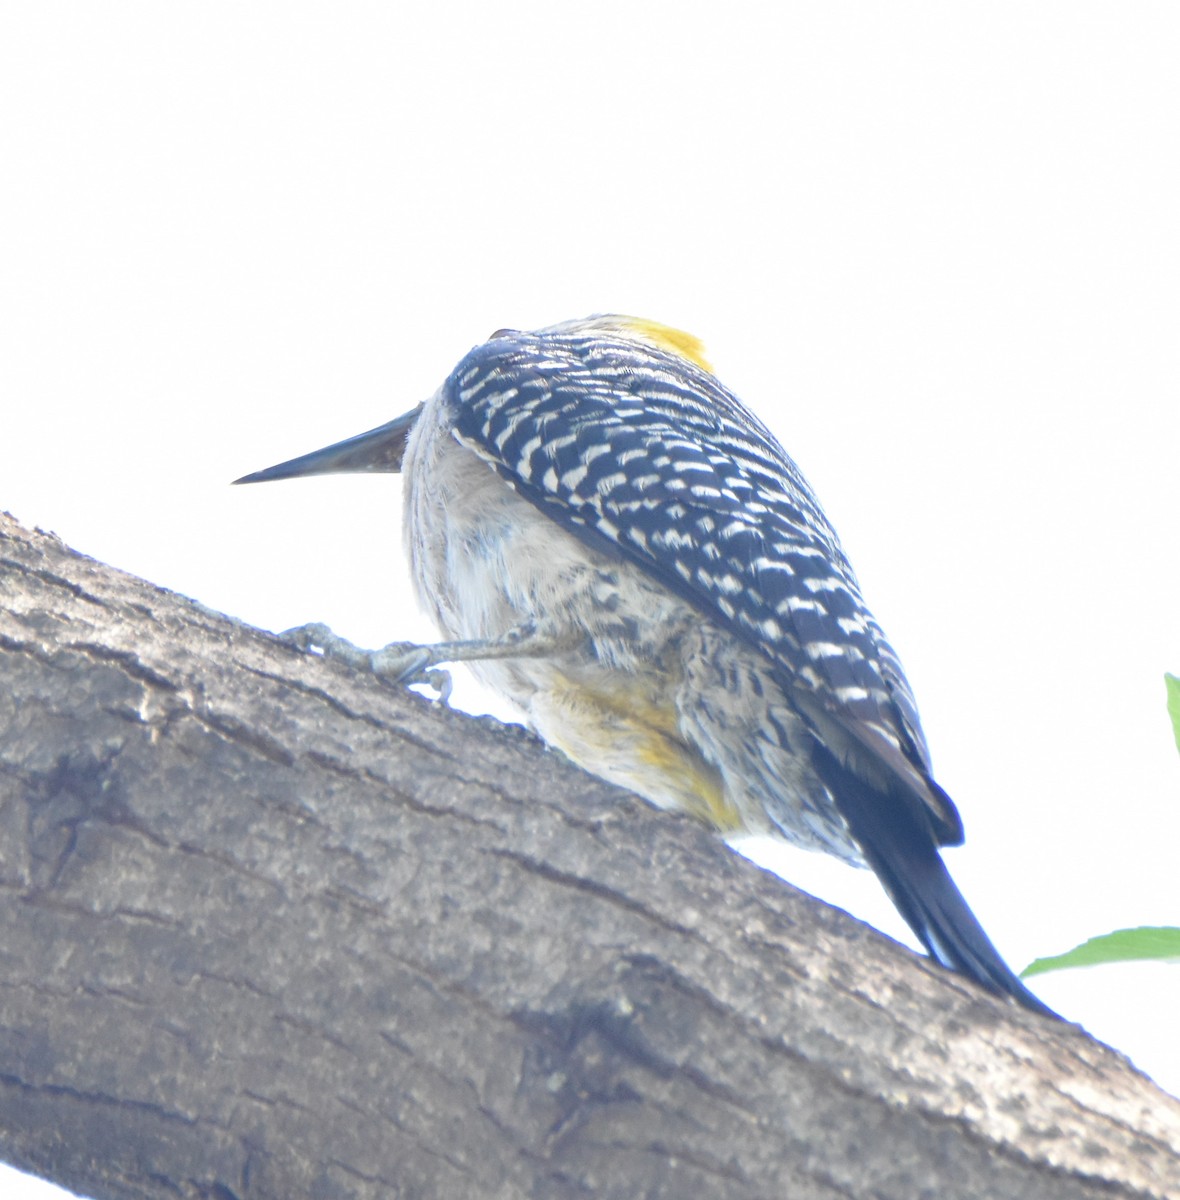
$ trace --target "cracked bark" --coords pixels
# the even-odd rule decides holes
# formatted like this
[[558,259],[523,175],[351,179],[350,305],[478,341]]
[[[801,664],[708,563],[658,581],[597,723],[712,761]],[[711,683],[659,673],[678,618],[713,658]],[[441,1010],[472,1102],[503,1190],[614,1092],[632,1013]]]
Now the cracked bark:
[[664,815],[555,759],[525,734],[435,707],[73,553],[55,540],[0,517],[0,957],[0,1157],[93,1197],[523,1197],[785,1197],[1162,1197],[1180,1195],[1180,1105],[1078,1029],[1037,1018],[996,1000],[746,863],[691,823]]

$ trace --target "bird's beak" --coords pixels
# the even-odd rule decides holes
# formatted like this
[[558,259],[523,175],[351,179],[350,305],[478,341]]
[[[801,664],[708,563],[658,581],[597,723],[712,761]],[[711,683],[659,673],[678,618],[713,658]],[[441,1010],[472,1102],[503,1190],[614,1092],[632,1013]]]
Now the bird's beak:
[[422,404],[411,411],[389,422],[364,433],[242,477],[232,482],[243,484],[322,474],[373,472],[397,472],[401,470],[408,436],[422,411]]

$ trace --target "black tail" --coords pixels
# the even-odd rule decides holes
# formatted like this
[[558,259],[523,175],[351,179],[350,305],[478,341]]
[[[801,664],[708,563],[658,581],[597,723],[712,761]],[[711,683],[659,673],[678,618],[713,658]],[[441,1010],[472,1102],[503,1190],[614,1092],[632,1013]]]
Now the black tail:
[[938,963],[966,975],[992,991],[1012,997],[1025,1007],[1042,1015],[1057,1016],[1024,985],[1002,958],[978,922],[943,863],[931,833],[920,825],[907,805],[869,785],[820,744],[813,747],[813,761],[827,783],[862,852],[902,916],[931,955]]

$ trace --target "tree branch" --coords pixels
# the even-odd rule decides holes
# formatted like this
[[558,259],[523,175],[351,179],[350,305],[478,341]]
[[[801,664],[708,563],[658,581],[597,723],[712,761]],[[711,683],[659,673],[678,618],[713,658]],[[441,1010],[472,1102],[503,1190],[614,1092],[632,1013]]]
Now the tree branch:
[[524,733],[436,707],[71,552],[59,542],[0,516],[0,920],[0,1156],[93,1197],[405,1197],[668,1198],[1159,1197],[1180,1195],[1180,1105],[1083,1032],[1001,1002],[755,868],[688,821],[662,814],[565,764]]

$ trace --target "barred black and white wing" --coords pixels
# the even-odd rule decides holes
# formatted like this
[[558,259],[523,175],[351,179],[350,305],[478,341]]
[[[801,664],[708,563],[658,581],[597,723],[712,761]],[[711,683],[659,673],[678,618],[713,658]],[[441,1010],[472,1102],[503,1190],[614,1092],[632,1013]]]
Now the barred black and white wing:
[[455,435],[524,498],[590,545],[621,555],[762,653],[774,664],[784,688],[806,695],[822,721],[836,724],[892,777],[899,803],[912,804],[938,845],[960,842],[963,832],[953,805],[933,780],[913,697],[895,655],[863,602],[858,583],[833,531],[801,473],[770,432],[711,374],[682,357],[621,337],[543,331],[538,334],[507,332],[471,352],[448,381],[455,400]]

